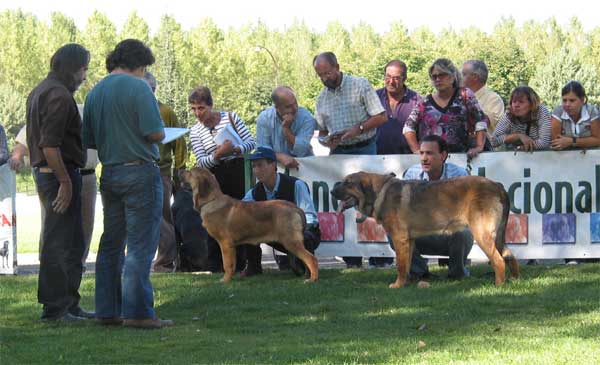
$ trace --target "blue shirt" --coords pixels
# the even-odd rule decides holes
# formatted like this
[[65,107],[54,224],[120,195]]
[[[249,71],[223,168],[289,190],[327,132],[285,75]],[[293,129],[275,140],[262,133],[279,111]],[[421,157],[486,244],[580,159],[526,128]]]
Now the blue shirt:
[[[318,222],[317,214],[307,186],[305,182],[299,179],[295,183],[294,199],[297,207],[304,211],[306,218],[307,224],[313,224]],[[270,191],[266,185],[264,185],[267,200],[273,200],[277,193],[280,182],[280,177],[278,173],[276,181],[273,191]],[[247,192],[242,201],[249,202],[253,202],[255,201],[252,194],[253,188]]]
[[268,146],[276,152],[283,153],[297,157],[313,156],[314,154],[310,142],[316,126],[316,121],[310,112],[303,107],[299,107],[294,120],[290,128],[295,137],[295,143],[291,150],[283,131],[282,122],[276,111],[275,107],[270,107],[259,114],[257,121],[256,134],[257,132],[257,146]]
[[138,160],[149,161],[158,161],[159,157],[158,145],[147,141],[145,137],[153,133],[162,131],[164,127],[161,117],[157,101],[148,84],[142,79],[126,74],[113,74],[106,77],[97,84],[86,97],[83,122],[83,145],[89,148],[97,149],[99,158],[103,165],[114,165]]
[[8,155],[8,151],[6,135],[4,129],[2,125],[0,125],[0,166],[4,164],[8,161],[9,156]]
[[376,91],[379,98],[386,111],[388,121],[377,128],[377,155],[394,154],[413,154],[403,134],[403,129],[406,121],[414,108],[422,98],[419,94],[408,88],[405,88],[405,94],[392,111],[385,87]]
[[[448,179],[457,177],[462,176],[469,176],[468,172],[463,168],[451,163],[444,163],[442,173],[440,180]],[[429,181],[429,175],[423,169],[421,164],[416,164],[407,169],[404,174],[403,177],[404,180],[422,180]]]

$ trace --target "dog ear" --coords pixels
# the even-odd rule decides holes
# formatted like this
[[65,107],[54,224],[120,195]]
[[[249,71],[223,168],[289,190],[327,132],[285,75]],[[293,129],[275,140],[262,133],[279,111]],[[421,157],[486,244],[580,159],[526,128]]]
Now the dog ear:
[[202,199],[203,199],[209,196],[212,191],[211,183],[208,178],[203,177],[205,178],[201,178],[199,183],[197,187],[198,197]]

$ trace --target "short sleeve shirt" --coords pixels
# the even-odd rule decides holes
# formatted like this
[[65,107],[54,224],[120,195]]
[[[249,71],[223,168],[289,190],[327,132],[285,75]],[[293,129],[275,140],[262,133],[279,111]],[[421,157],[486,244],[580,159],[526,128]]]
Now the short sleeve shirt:
[[[337,133],[358,125],[371,117],[382,113],[385,111],[378,96],[369,81],[363,78],[343,74],[340,86],[335,89],[324,88],[317,98],[315,116],[320,130],[328,130],[330,134]],[[353,145],[360,142],[371,139],[375,136],[376,130],[372,129],[362,134],[344,142],[340,145]]]
[[597,107],[586,103],[582,108],[580,119],[576,122],[573,121],[566,111],[563,110],[562,106],[555,107],[552,113],[552,117],[556,118],[561,124],[561,134],[568,137],[589,137],[592,135],[591,128],[593,122],[598,123],[600,122],[600,115]]
[[283,153],[297,157],[314,156],[310,142],[316,125],[316,121],[309,111],[302,107],[299,107],[294,120],[290,128],[295,137],[295,143],[291,148],[286,139],[283,131],[282,122],[277,113],[275,107],[270,107],[260,113],[258,117],[256,130],[257,136],[257,146],[267,146],[271,148],[276,152]]
[[164,126],[161,118],[157,101],[147,83],[143,80],[127,74],[114,74],[106,77],[102,80],[91,90],[86,99],[84,111],[83,134],[83,140],[86,147],[97,149],[99,158],[103,165],[112,165],[125,163],[138,160],[147,161],[159,161],[159,151],[157,145],[146,140],[146,136],[163,130]]

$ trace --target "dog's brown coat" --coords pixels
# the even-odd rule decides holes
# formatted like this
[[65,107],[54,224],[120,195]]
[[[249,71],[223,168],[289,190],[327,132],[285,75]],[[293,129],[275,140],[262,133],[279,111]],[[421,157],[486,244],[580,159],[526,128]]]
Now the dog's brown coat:
[[386,230],[393,240],[396,254],[397,270],[397,280],[389,286],[396,289],[405,285],[409,271],[414,240],[418,237],[435,234],[447,234],[462,230],[468,225],[478,245],[490,260],[495,273],[496,286],[505,282],[505,257],[508,261],[512,278],[519,278],[519,267],[516,259],[506,246],[504,240],[506,224],[509,212],[509,199],[502,185],[482,177],[470,176],[433,182],[407,181],[396,179],[393,174],[384,175],[360,172],[346,176],[343,181],[334,187],[332,194],[336,199],[344,201],[355,199],[358,203],[358,211],[367,216],[374,217]]
[[318,280],[318,266],[316,258],[310,252],[305,249],[303,234],[306,223],[304,212],[293,204],[287,201],[277,200],[258,202],[243,202],[223,194],[216,179],[212,173],[205,169],[195,168],[188,172],[184,173],[184,179],[192,186],[194,207],[201,214],[203,225],[214,239],[218,241],[222,254],[225,274],[222,281],[226,283],[232,279],[236,259],[235,254],[235,246],[242,244],[278,243],[305,263],[310,273],[309,281],[314,282]]

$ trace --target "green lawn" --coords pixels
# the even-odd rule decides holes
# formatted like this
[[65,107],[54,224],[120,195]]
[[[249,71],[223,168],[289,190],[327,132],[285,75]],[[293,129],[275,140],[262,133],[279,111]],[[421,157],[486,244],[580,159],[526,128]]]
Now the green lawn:
[[[393,270],[322,270],[320,283],[306,284],[288,272],[267,271],[265,275],[244,280],[235,279],[228,287],[217,282],[221,275],[153,274],[157,312],[162,317],[176,320],[176,327],[153,331],[101,327],[92,323],[69,325],[49,325],[38,322],[40,307],[36,302],[36,276],[0,277],[0,364],[33,363],[160,363],[179,364],[198,363],[221,364],[451,364],[600,364],[600,264],[571,266],[523,266],[523,279],[500,288],[493,287],[491,277],[483,275],[491,269],[485,265],[472,268],[473,277],[461,282],[434,281],[431,288],[419,289],[414,284],[399,290],[386,289],[395,276]],[[82,303],[85,308],[93,308],[93,276],[85,276],[82,286]],[[436,269],[436,273],[445,274],[444,270]]]

